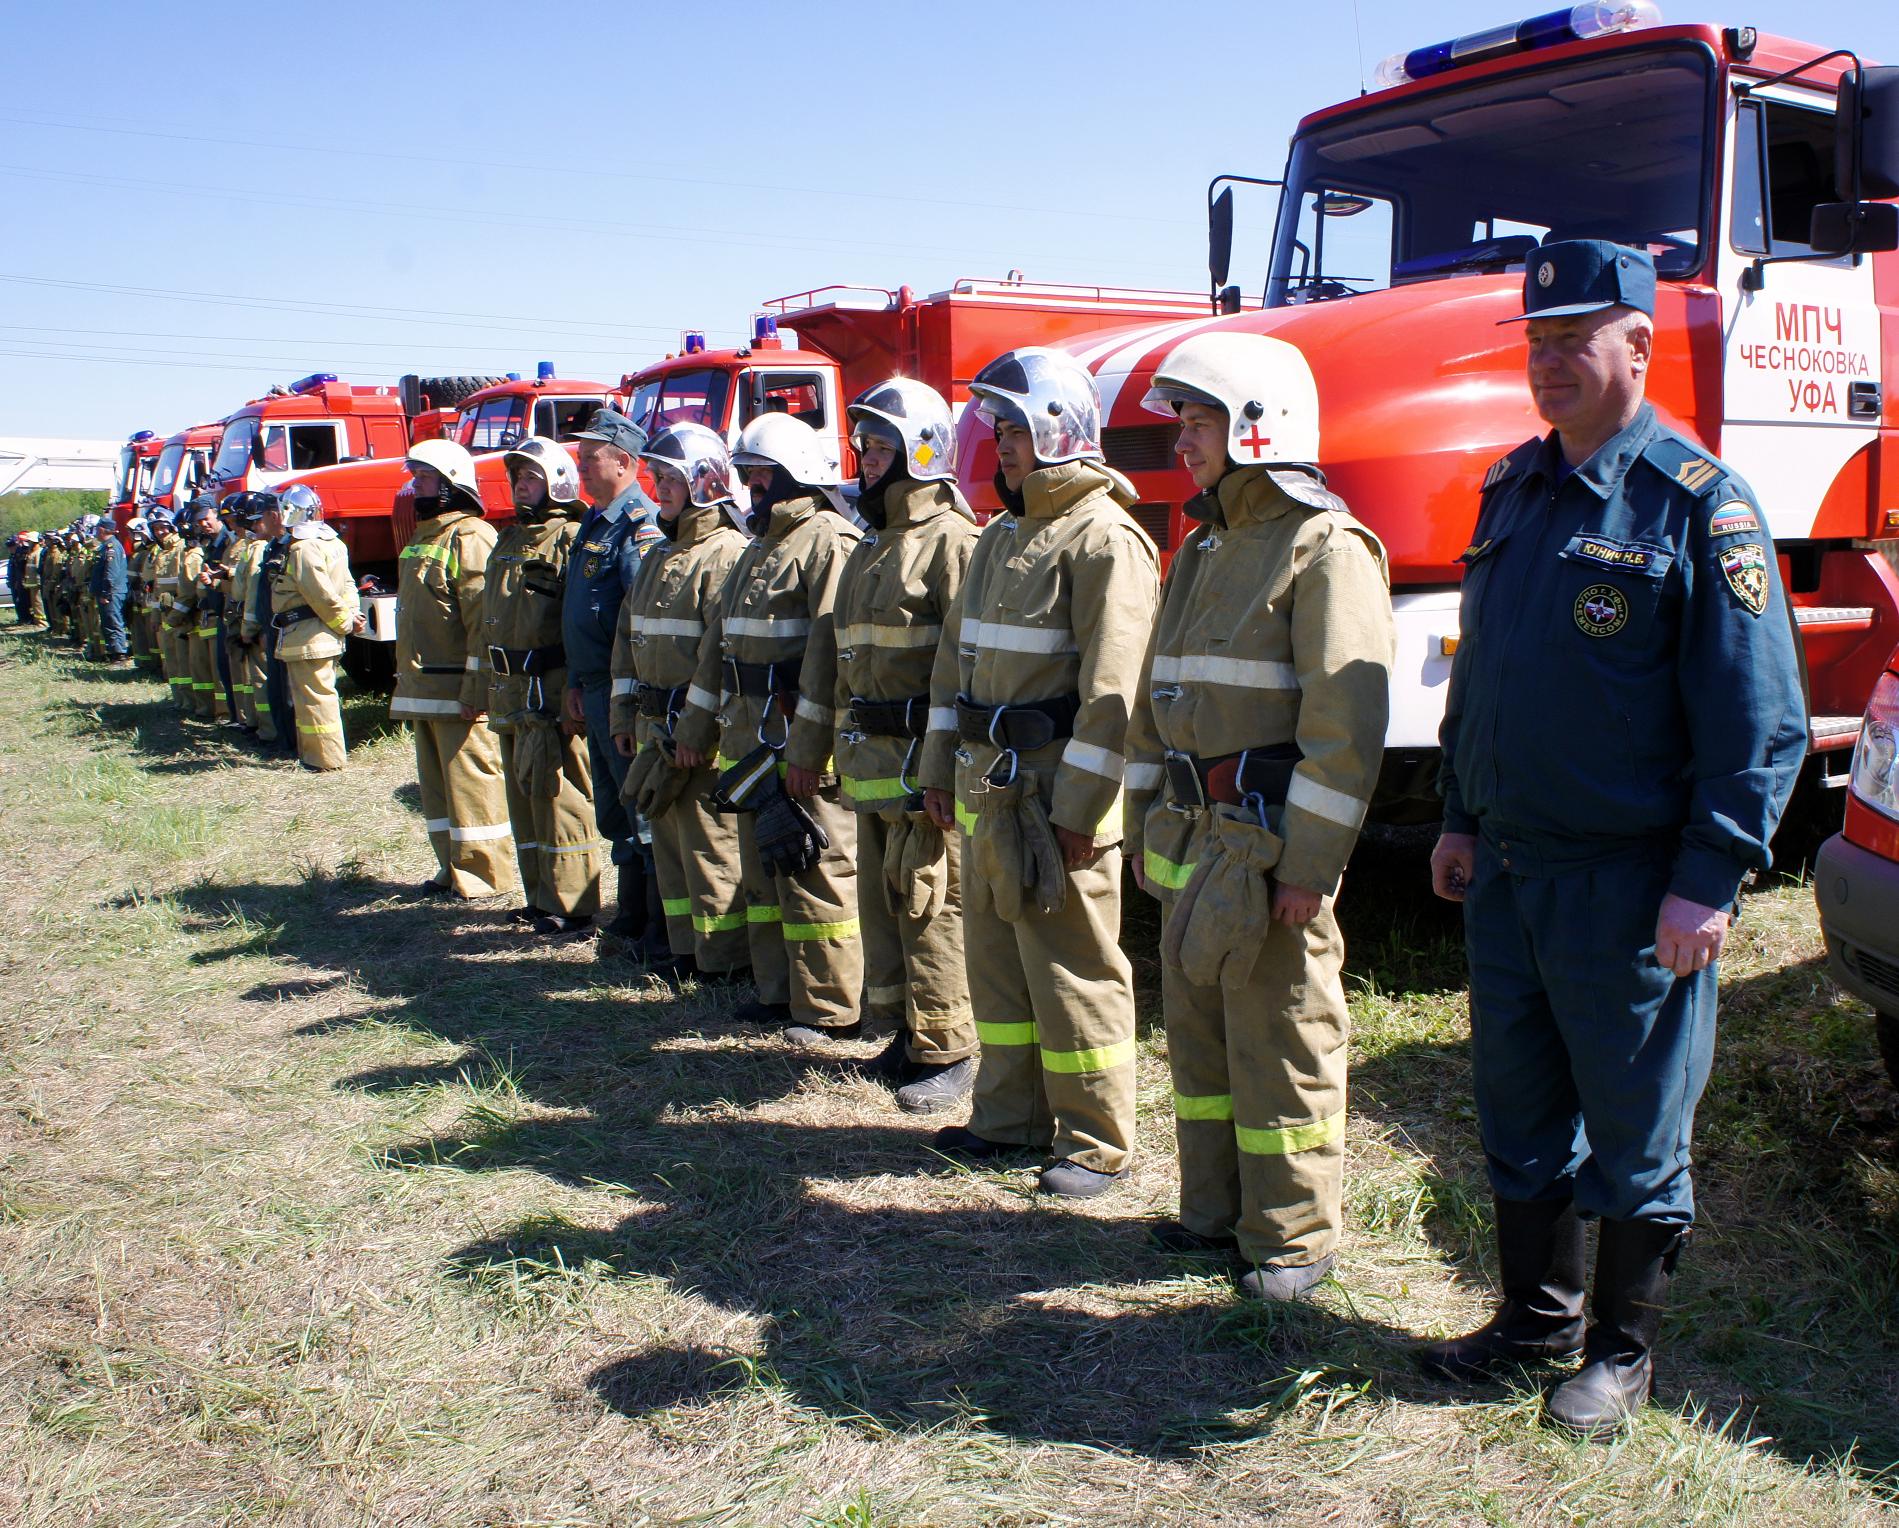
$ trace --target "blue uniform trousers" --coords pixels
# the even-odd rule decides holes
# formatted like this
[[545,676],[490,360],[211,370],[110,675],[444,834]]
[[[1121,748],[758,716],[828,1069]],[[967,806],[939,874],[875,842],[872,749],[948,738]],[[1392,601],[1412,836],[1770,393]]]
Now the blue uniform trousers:
[[1681,979],[1654,962],[1654,925],[1670,879],[1675,845],[1663,843],[1578,867],[1556,864],[1534,844],[1487,830],[1480,838],[1464,907],[1471,986],[1472,1054],[1475,1095],[1491,1184],[1499,1198],[1522,1201],[1572,1197],[1581,1213],[1620,1220],[1648,1220],[1685,1225],[1693,1221],[1690,1143],[1695,1109],[1710,1074],[1718,978],[1714,967]]
[[127,656],[130,651],[130,643],[121,608],[123,596],[115,596],[109,592],[95,598],[99,612],[103,641],[108,653],[113,657]]
[[619,867],[650,859],[641,849],[635,815],[619,794],[632,760],[622,757],[614,746],[609,727],[610,705],[610,682],[604,678],[600,683],[581,685],[592,777],[595,783],[593,803],[597,827],[609,844],[611,862]]

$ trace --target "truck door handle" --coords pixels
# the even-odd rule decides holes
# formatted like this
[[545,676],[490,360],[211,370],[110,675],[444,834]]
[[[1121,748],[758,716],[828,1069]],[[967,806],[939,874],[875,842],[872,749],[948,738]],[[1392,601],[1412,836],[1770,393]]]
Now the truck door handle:
[[1877,420],[1882,416],[1883,401],[1881,383],[1866,381],[1849,382],[1848,393],[1848,414],[1850,418]]

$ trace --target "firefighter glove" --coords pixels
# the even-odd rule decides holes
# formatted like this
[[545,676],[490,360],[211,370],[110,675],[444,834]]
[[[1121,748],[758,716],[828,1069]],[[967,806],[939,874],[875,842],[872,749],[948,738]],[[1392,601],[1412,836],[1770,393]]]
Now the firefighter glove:
[[1163,936],[1163,957],[1196,986],[1239,987],[1249,979],[1271,924],[1274,869],[1283,849],[1283,841],[1248,809],[1221,804],[1213,808],[1203,856],[1170,913]]

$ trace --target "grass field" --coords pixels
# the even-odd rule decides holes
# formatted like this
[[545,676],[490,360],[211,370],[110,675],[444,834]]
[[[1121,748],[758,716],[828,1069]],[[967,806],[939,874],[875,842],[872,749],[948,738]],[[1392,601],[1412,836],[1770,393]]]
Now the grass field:
[[[953,1169],[874,1086],[731,1022],[735,998],[690,989],[680,997],[579,945],[534,947],[505,931],[499,911],[401,900],[430,867],[407,746],[367,696],[348,702],[352,768],[327,778],[259,763],[220,734],[179,722],[148,678],[86,666],[38,639],[0,631],[0,807],[14,867],[0,884],[0,1524],[909,1525],[1342,1523],[1899,1523],[1899,1102],[1878,1065],[1869,1016],[1828,982],[1809,889],[1786,881],[1751,897],[1724,973],[1722,1042],[1699,1133],[1703,1217],[1665,1334],[1660,1403],[1611,1448],[1573,1444],[1538,1426],[1536,1382],[1466,1393],[1422,1379],[1408,1347],[1480,1319],[1490,1299],[1489,1219],[1468,1092],[1460,950],[1454,918],[1423,895],[1416,848],[1367,849],[1345,889],[1355,1030],[1346,1241],[1338,1276],[1304,1309],[1249,1309],[1210,1269],[1150,1251],[1139,1220],[1172,1207],[1171,1118],[1152,960],[1142,962],[1141,1157],[1132,1189],[1080,1211],[1038,1204],[1023,1173]],[[1152,920],[1130,923],[1130,948],[1152,948]]]

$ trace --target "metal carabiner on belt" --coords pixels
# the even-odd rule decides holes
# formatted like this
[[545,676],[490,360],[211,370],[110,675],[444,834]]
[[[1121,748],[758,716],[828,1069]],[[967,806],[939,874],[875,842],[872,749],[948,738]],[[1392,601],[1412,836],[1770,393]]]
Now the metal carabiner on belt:
[[[788,742],[789,730],[789,718],[783,717],[775,695],[768,694],[765,698],[765,707],[756,730],[756,736],[758,743],[775,751],[782,751]],[[767,736],[767,726],[773,712],[779,712],[781,719],[781,735],[778,741],[774,742]]]
[[[998,753],[996,760],[982,778],[989,787],[999,789],[1007,788],[1015,783],[1019,776],[1019,755],[1016,749],[1004,747]],[[1006,759],[1008,766],[1008,772],[1005,778],[998,779],[997,774]]]

